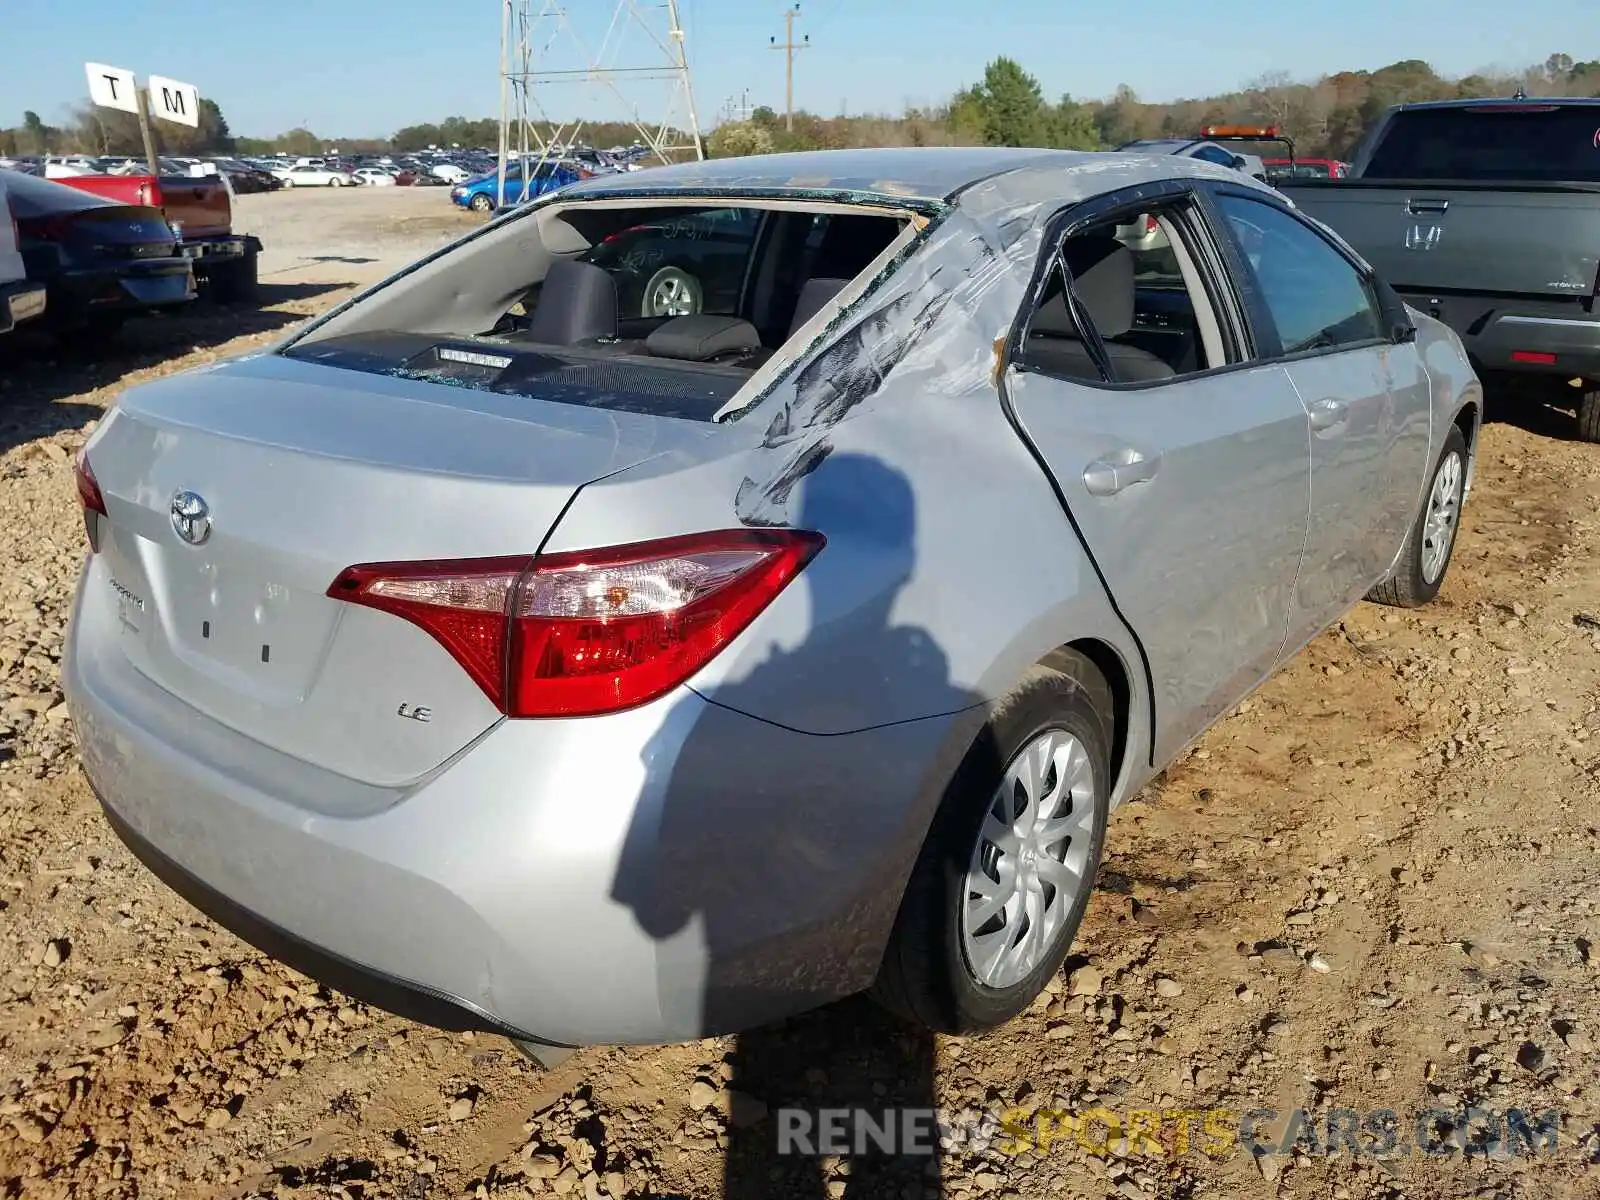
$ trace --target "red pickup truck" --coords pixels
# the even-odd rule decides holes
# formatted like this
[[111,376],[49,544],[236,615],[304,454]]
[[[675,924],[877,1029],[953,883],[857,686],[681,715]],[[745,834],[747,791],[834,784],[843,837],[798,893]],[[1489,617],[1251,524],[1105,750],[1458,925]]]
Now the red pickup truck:
[[61,178],[55,181],[121,203],[159,207],[168,222],[178,232],[183,254],[191,260],[194,275],[218,302],[252,301],[257,293],[257,257],[263,246],[257,237],[232,233],[231,190],[220,176],[193,177],[132,174],[128,175],[86,175]]

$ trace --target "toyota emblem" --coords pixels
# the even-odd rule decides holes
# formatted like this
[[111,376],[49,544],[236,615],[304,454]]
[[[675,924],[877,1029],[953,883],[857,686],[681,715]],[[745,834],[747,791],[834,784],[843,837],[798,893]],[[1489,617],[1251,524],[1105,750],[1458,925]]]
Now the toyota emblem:
[[172,525],[179,538],[188,544],[197,546],[205,542],[211,532],[211,518],[209,505],[201,495],[191,491],[181,490],[174,494],[170,504],[170,517]]

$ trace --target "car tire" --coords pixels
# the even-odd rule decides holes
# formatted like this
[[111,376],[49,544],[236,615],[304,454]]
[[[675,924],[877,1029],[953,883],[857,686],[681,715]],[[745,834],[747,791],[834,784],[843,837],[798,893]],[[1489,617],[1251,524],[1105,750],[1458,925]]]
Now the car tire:
[[336,177],[332,177],[329,182],[329,187],[338,188],[343,186],[343,181]]
[[703,291],[699,282],[694,276],[680,267],[669,265],[661,268],[652,275],[644,287],[640,315],[645,318],[699,314],[703,307]]
[[1578,401],[1576,412],[1577,440],[1592,443],[1600,443],[1600,386],[1584,391]]
[[1447,573],[1457,536],[1469,464],[1466,443],[1459,427],[1452,426],[1430,475],[1421,508],[1407,534],[1393,573],[1370,591],[1367,600],[1391,607],[1417,608],[1435,599]]
[[259,294],[258,255],[254,249],[248,249],[241,257],[221,265],[212,267],[207,280],[212,300],[217,303],[226,304],[255,302]]
[[[871,996],[886,1009],[929,1031],[952,1034],[976,1033],[999,1026],[1026,1009],[1060,967],[1069,950],[1090,899],[1103,847],[1109,803],[1115,701],[1105,678],[1088,659],[1074,652],[1061,652],[1051,667],[1035,667],[1007,697],[1000,701],[948,785],[909,880]],[[1017,822],[1015,780],[1019,769],[1044,748],[1051,756],[1038,787],[1047,797],[1066,792],[1071,831],[1052,858],[1077,865],[1072,894],[1043,882],[1038,913],[1050,915],[1048,929],[1031,954],[1017,957],[1005,977],[974,963],[976,938],[1026,941],[1028,887],[1010,889],[1020,897],[1018,908],[987,917],[973,908],[974,884],[986,889],[1009,876],[1015,882],[1020,855],[1004,867],[1005,854],[987,835],[991,815],[1009,810]]]
[[296,186],[295,181],[291,178],[285,178],[282,182],[282,187],[286,189],[291,189]]
[[494,206],[494,201],[488,194],[480,193],[473,196],[468,207],[473,211],[481,214],[490,212]]

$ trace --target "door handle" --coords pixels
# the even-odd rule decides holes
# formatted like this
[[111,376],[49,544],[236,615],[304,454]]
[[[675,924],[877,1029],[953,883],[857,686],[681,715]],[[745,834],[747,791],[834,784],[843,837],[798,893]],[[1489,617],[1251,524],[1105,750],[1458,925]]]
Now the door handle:
[[1090,463],[1082,473],[1086,489],[1091,495],[1102,496],[1114,495],[1135,484],[1149,481],[1155,477],[1160,463],[1160,454],[1147,454],[1135,448],[1126,447]]
[[1407,207],[1408,214],[1416,216],[1444,214],[1448,209],[1450,202],[1448,198],[1415,198],[1408,200]]
[[1310,414],[1311,429],[1318,432],[1330,430],[1342,425],[1348,420],[1348,405],[1342,401],[1331,399],[1322,399],[1311,405]]

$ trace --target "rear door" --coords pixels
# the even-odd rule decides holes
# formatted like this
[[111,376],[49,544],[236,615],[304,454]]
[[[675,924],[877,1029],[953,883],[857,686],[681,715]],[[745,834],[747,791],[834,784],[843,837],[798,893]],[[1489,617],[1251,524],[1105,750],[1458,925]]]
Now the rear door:
[[1240,189],[1216,187],[1211,194],[1259,329],[1262,352],[1282,362],[1308,411],[1311,425],[1311,508],[1304,563],[1296,591],[1290,643],[1297,645],[1335,619],[1378,581],[1390,566],[1416,513],[1431,437],[1431,394],[1414,343],[1394,344],[1373,283],[1324,233],[1275,201]]
[[[1211,239],[1186,192],[1175,192],[1158,205],[1147,191],[1119,205],[1114,195],[1045,244],[1056,264],[1048,265],[1006,378],[1007,391],[1021,430],[1044,461],[1111,596],[1143,647],[1152,673],[1156,710],[1154,761],[1167,760],[1273,668],[1281,651],[1307,524],[1309,468],[1308,417],[1282,365],[1254,359],[1247,330]],[[1201,345],[1192,366],[1185,365],[1181,339],[1168,336],[1179,326],[1196,328]],[[1137,230],[1139,251],[1106,245],[1120,222]],[[1148,238],[1136,214],[1154,212],[1162,237]],[[1073,300],[1062,304],[1052,276],[1070,276]]]

